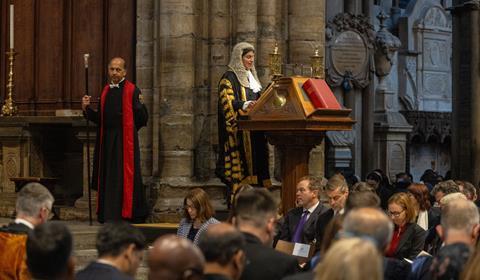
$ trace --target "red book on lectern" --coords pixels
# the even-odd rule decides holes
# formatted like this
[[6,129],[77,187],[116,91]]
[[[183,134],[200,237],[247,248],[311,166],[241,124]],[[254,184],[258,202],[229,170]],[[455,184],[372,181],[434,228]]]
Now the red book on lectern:
[[313,105],[317,109],[341,109],[340,105],[336,99],[333,93],[325,81],[321,79],[308,79],[302,86],[305,91],[308,95]]

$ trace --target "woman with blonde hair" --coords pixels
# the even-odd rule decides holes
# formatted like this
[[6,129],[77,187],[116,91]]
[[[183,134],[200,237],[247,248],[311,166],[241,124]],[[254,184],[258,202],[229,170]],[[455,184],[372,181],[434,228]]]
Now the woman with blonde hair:
[[179,227],[177,231],[177,235],[191,240],[195,244],[197,244],[199,237],[207,228],[211,224],[219,223],[219,221],[213,217],[215,213],[207,194],[202,188],[194,188],[186,196],[183,203],[184,209],[183,218],[180,222]]
[[359,238],[347,238],[337,241],[332,245],[316,268],[315,271],[315,280],[361,280],[365,279],[374,280],[378,280],[383,279],[383,271],[382,267],[383,263],[382,257],[373,243],[367,240]]
[[416,222],[417,213],[418,213],[417,202],[411,193],[395,193],[388,201],[388,214],[392,220],[395,226],[393,236],[385,256],[403,260],[404,258],[412,260],[420,253],[424,246],[426,234],[425,230],[420,227]]

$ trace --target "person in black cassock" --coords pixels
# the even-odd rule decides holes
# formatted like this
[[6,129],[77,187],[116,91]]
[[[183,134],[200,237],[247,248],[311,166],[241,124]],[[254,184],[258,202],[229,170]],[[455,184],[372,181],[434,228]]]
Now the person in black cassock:
[[98,191],[97,196],[97,214],[99,223],[125,220],[137,223],[144,220],[148,213],[144,187],[142,181],[140,165],[140,157],[138,137],[138,130],[147,124],[148,114],[146,107],[143,103],[143,98],[139,89],[132,83],[125,79],[126,73],[126,64],[123,58],[116,57],[111,60],[108,66],[108,74],[110,78],[110,83],[104,87],[100,97],[100,101],[97,111],[91,109],[90,104],[91,97],[86,95],[82,98],[82,107],[85,117],[95,123],[98,127],[93,167],[92,188]]
[[247,184],[267,187],[271,186],[268,163],[268,148],[264,133],[257,131],[243,131],[238,129],[237,121],[242,114],[246,114],[255,104],[261,93],[262,88],[257,76],[254,65],[255,53],[254,47],[250,43],[242,42],[234,46],[228,67],[219,83],[218,120],[219,152],[216,168],[216,175],[229,187],[229,191],[235,193],[241,184]]

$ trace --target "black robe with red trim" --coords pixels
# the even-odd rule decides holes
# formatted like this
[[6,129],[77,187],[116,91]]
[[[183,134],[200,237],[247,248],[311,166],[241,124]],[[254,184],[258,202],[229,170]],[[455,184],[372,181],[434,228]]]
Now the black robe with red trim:
[[102,92],[100,99],[100,104],[96,112],[88,106],[84,116],[98,125],[93,167],[92,188],[98,191],[97,196],[97,214],[99,223],[123,220],[128,220],[134,222],[142,222],[148,214],[148,209],[145,194],[145,189],[141,177],[139,144],[137,131],[147,124],[148,114],[145,105],[139,101],[140,90],[130,82],[124,79],[119,88],[111,88],[107,85]]

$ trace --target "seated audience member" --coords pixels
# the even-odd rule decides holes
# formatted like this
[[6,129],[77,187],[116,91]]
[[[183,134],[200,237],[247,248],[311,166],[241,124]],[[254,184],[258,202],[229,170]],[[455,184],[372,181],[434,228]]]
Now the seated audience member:
[[[357,208],[347,213],[343,223],[343,228],[341,232],[341,236],[350,237],[370,238],[376,246],[382,256],[388,248],[393,232],[394,227],[392,222],[384,212],[377,208]],[[406,279],[409,275],[411,267],[409,263],[403,260],[396,260],[398,259],[384,257],[384,279],[399,279],[397,280]]]
[[318,217],[316,225],[316,238],[317,242],[321,242],[323,239],[325,229],[328,224],[333,218],[335,216],[344,214],[346,201],[349,195],[349,190],[347,185],[345,181],[340,178],[336,177],[331,177],[328,181],[325,188],[325,192],[329,199],[329,204],[331,208],[326,211]]
[[431,169],[426,169],[428,170],[425,170],[420,179],[420,181],[424,183],[430,191],[437,183],[439,183],[438,178],[439,180],[439,176],[436,172]]
[[457,180],[454,182],[459,186],[460,192],[464,194],[468,200],[473,201],[475,202],[477,199],[477,193],[476,189],[474,185],[467,181],[463,181]]
[[288,275],[298,272],[298,260],[294,257],[277,251],[270,247],[272,243],[275,233],[277,209],[277,203],[270,193],[264,189],[255,189],[240,193],[234,206],[235,212],[232,220],[234,224],[244,235],[246,242],[245,250],[247,258],[249,262],[245,267],[241,279],[250,280],[260,279],[265,280],[271,279],[276,280]]
[[416,201],[419,207],[419,211],[416,218],[416,223],[426,231],[440,223],[440,209],[437,207],[432,207],[431,205],[428,188],[425,184],[417,183],[413,183],[408,187],[408,191],[412,194]]
[[459,186],[452,180],[446,180],[448,181],[443,181],[436,184],[433,188],[431,192],[431,194],[434,198],[436,203],[439,204],[441,199],[446,195],[453,193],[461,192],[460,191]]
[[357,182],[351,187],[350,192],[350,193],[359,192],[366,192],[366,191],[375,193],[375,190],[373,186],[365,182]]
[[[441,225],[436,228],[444,243],[444,245],[433,259],[430,269],[432,279],[459,279],[464,266],[469,258],[474,249],[478,238],[480,226],[479,223],[479,213],[478,209],[474,203],[465,199],[457,199],[447,203],[442,209],[442,218]],[[473,265],[478,266],[478,262]],[[467,279],[474,279],[472,278],[464,278]]]
[[51,217],[52,207],[54,199],[50,192],[42,185],[38,183],[28,183],[17,193],[16,208],[16,217],[13,222],[0,228],[0,279],[30,279],[25,260],[26,250],[25,250],[27,235],[30,232],[37,226],[45,222]]
[[458,199],[462,199],[467,200],[467,197],[462,193],[459,192],[455,193],[451,193],[444,196],[442,198],[439,203],[440,207],[441,208],[442,208],[450,202]]
[[375,194],[377,193],[368,191],[364,191],[362,192],[354,192],[349,194],[345,204],[345,213],[347,213],[351,210],[357,208],[369,207],[376,208],[380,208],[380,198]]
[[408,174],[404,172],[400,172],[395,175],[395,182],[393,185],[393,191],[394,193],[401,192],[407,192],[407,189],[408,187],[412,182],[409,175]]
[[190,191],[184,199],[184,218],[180,222],[179,227],[177,231],[177,235],[188,239],[197,244],[199,236],[206,230],[209,225],[220,222],[213,217],[215,213],[207,194],[202,188],[195,188]]
[[231,224],[221,223],[210,226],[200,238],[199,241],[198,246],[204,255],[206,262],[204,270],[204,279],[211,280],[239,280],[244,269],[246,258],[245,251],[245,240],[243,235],[235,228]]
[[74,279],[74,270],[75,266],[72,254],[73,245],[72,236],[66,225],[59,222],[47,222],[36,227],[33,231],[29,233],[28,239],[26,244],[27,260],[27,265],[32,278],[37,279],[62,280],[67,280]]
[[145,239],[143,235],[138,229],[127,223],[123,222],[120,223],[106,224],[98,231],[96,241],[96,247],[98,254],[98,259],[76,274],[76,280],[122,279],[121,280],[133,279],[135,275],[143,256],[143,250],[145,247]]
[[382,259],[380,254],[372,242],[358,238],[345,238],[347,239],[342,239],[333,244],[322,260],[315,269],[315,280],[362,280],[366,279],[375,280],[379,280],[383,279],[382,266]]
[[292,242],[308,244],[314,241],[315,237],[315,225],[319,216],[328,210],[326,207],[319,203],[319,197],[323,187],[321,184],[321,180],[311,176],[305,176],[300,179],[296,187],[296,195],[297,207],[291,210],[285,215],[284,220],[279,232],[279,239]]
[[416,212],[415,205],[416,202],[411,194],[403,193],[395,193],[388,201],[388,212],[394,224],[394,232],[388,249],[385,256],[396,258],[401,260],[405,258],[412,260],[421,252],[424,246],[426,232],[422,228],[415,223]]
[[205,262],[204,257],[198,247],[193,244],[190,240],[169,234],[158,238],[154,243],[148,254],[149,280],[198,280],[203,279],[203,273]]
[[383,173],[383,171],[377,169],[367,174],[366,178],[366,182],[373,187],[375,191],[379,197],[381,201],[381,205],[382,209],[386,209],[388,200],[391,196],[393,194],[393,190],[388,181],[388,179]]

